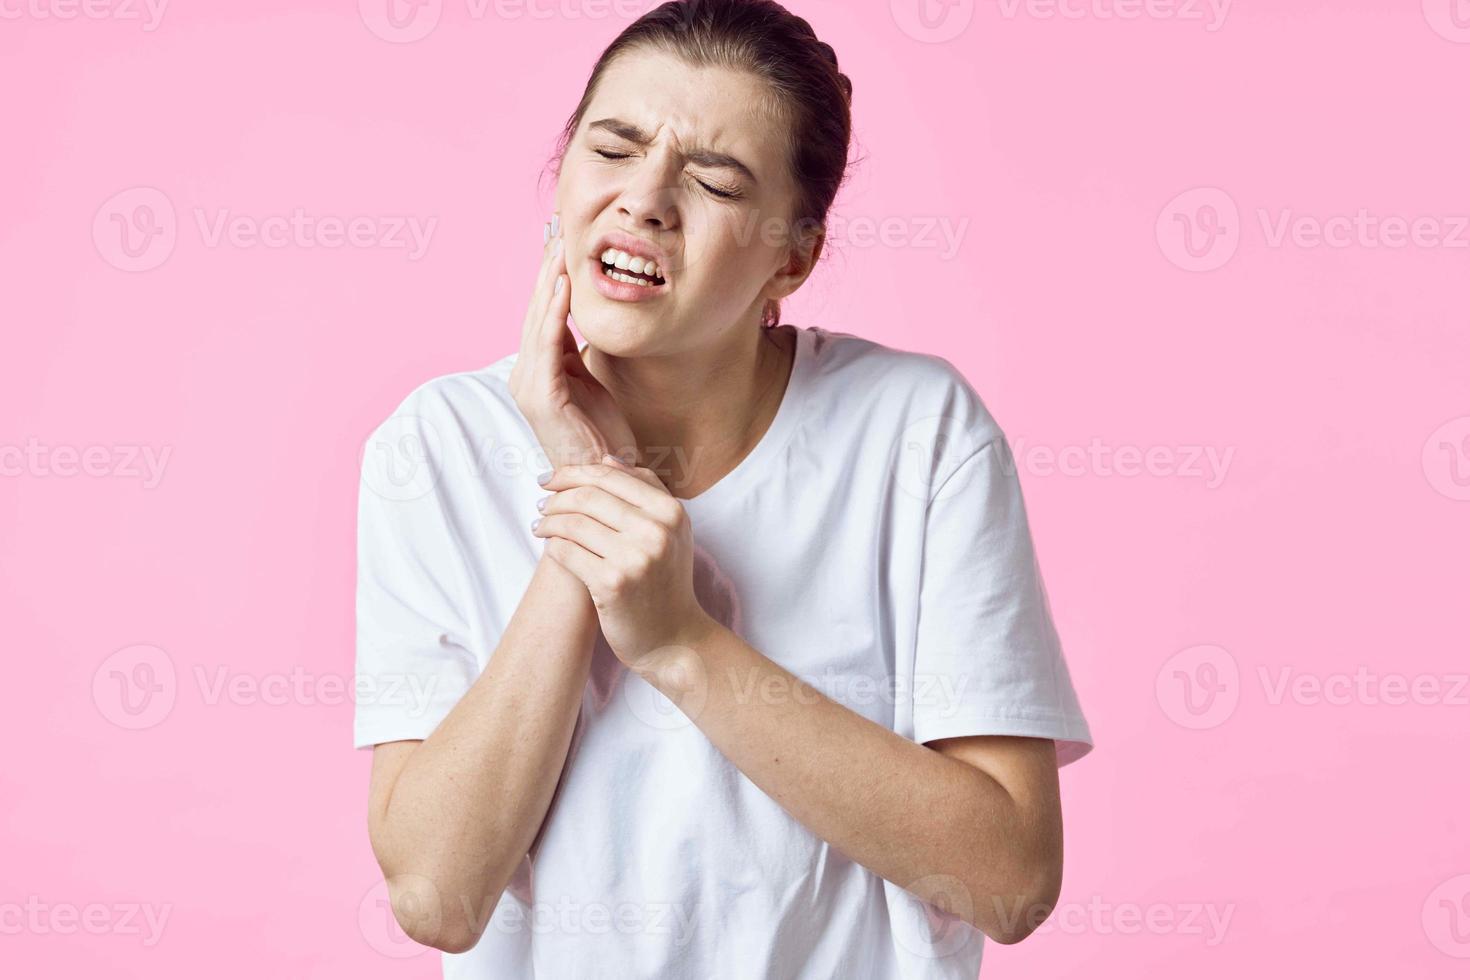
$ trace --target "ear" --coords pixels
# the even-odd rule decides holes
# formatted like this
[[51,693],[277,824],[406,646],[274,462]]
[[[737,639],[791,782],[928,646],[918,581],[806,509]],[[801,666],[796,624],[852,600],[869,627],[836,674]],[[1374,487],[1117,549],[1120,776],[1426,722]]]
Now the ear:
[[780,300],[794,292],[805,282],[812,272],[825,244],[825,228],[808,224],[804,229],[795,233],[788,246],[788,257],[786,262],[769,280],[763,294],[766,298]]

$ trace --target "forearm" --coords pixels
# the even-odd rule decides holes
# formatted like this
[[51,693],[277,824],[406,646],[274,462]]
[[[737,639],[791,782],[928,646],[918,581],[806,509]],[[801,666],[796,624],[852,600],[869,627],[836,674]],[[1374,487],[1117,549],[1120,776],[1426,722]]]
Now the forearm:
[[1055,900],[1038,869],[1047,865],[1043,850],[1061,845],[1027,823],[1024,810],[1000,782],[975,767],[910,740],[831,699],[757,651],[730,630],[711,623],[683,646],[694,653],[653,666],[644,676],[684,710],[712,742],[747,777],[813,833],[886,880],[951,909],[993,937],[1015,937],[1017,918]]
[[373,846],[392,889],[395,877],[417,891],[430,888],[430,894],[412,896],[406,904],[432,902],[443,919],[438,928],[450,945],[472,945],[541,826],[563,767],[586,681],[597,628],[596,613],[584,585],[554,562],[543,557],[485,670],[432,734],[414,749],[373,818]]

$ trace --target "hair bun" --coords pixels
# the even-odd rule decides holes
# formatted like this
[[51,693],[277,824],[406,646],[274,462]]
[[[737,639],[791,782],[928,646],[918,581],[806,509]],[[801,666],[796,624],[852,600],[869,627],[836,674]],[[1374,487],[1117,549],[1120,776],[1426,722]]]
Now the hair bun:
[[816,41],[816,48],[826,62],[831,65],[835,72],[837,79],[846,99],[850,102],[852,95],[852,83],[848,76],[840,71],[837,56],[834,49],[829,43],[822,41]]

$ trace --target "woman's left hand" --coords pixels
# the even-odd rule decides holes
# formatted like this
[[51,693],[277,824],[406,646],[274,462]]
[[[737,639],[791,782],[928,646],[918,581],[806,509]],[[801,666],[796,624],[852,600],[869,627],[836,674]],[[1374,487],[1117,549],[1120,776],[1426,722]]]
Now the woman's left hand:
[[552,492],[532,533],[546,540],[546,553],[587,585],[609,647],[628,668],[653,665],[651,655],[677,647],[690,647],[713,622],[697,602],[693,589],[693,534],[684,506],[669,493],[652,470],[605,459],[602,463],[562,465],[554,470],[544,489]]

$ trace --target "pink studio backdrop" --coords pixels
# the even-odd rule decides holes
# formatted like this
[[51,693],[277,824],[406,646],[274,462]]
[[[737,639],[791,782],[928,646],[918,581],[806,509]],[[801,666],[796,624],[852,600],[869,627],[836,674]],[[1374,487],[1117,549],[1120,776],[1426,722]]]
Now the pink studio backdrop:
[[[1098,0],[843,4],[796,0],[853,78],[861,162],[834,215],[832,256],[784,317],[947,357],[967,374],[1013,439],[1058,624],[1099,748],[1064,773],[1066,883],[1057,915],[1021,946],[988,948],[985,977],[1238,977],[1262,969],[1339,977],[1461,977],[1470,964],[1470,699],[1465,621],[1470,525],[1470,196],[1466,192],[1470,11],[1463,2]],[[0,366],[0,548],[5,683],[0,684],[0,970],[10,976],[429,978],[439,958],[386,927],[364,820],[369,754],[350,750],[355,514],[361,441],[416,384],[514,351],[551,196],[536,178],[598,52],[641,7],[603,0],[244,2],[9,0],[0,5],[2,357]]]

